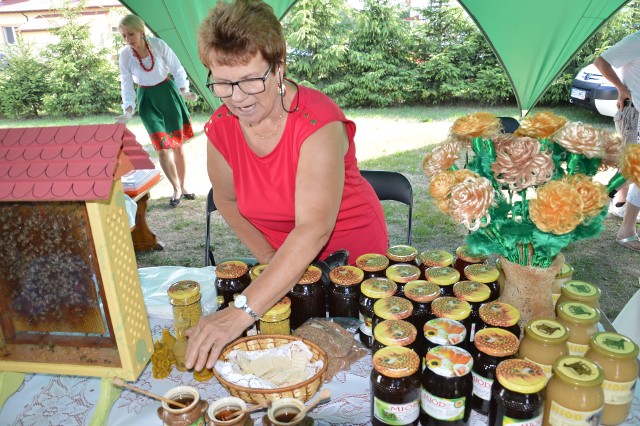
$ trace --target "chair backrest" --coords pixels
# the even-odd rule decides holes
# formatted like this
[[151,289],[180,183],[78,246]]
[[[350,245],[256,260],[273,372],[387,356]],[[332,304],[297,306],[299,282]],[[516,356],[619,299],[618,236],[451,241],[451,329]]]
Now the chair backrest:
[[398,201],[408,206],[407,240],[407,245],[411,245],[412,237],[412,221],[413,193],[411,184],[405,176],[398,172],[374,170],[361,170],[362,175],[372,186],[380,201],[387,200]]
[[503,132],[506,133],[514,133],[520,126],[520,124],[518,120],[512,117],[508,117],[504,116],[506,117],[498,117],[500,120],[503,128]]
[[213,189],[210,189],[207,197],[206,224],[205,254],[204,265],[206,266],[215,265],[215,258],[212,249],[210,245],[211,241],[211,214],[217,210],[213,198]]

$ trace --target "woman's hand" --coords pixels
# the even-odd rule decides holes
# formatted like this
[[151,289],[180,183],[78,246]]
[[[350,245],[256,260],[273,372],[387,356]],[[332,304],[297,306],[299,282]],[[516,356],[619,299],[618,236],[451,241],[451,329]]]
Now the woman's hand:
[[128,111],[125,111],[123,115],[118,116],[115,118],[115,122],[118,124],[127,124],[130,119],[132,118],[132,114]]
[[252,318],[245,312],[236,308],[230,307],[206,316],[202,317],[192,329],[187,330],[185,334],[189,337],[185,358],[186,368],[189,369],[193,368],[197,371],[202,370],[205,366],[212,369],[223,348],[229,343],[241,335],[243,331],[253,323]]

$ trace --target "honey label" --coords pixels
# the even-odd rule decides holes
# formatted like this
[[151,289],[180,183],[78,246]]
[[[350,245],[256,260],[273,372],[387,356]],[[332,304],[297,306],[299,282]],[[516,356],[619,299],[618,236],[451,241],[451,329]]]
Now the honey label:
[[413,306],[409,300],[396,296],[392,296],[387,298],[381,299],[374,303],[374,314],[383,319],[393,319],[397,320],[409,317],[413,311]]
[[542,413],[537,416],[531,419],[525,420],[519,419],[515,419],[507,416],[503,416],[502,426],[542,426],[543,415]]
[[479,302],[486,301],[490,297],[491,293],[491,289],[486,284],[473,281],[461,281],[453,285],[453,289],[455,296],[460,298],[469,302]]
[[441,291],[440,287],[436,284],[425,280],[416,280],[408,283],[404,286],[404,296],[409,299],[419,303],[431,302],[439,296]]
[[604,399],[606,404],[618,405],[627,404],[631,402],[633,398],[636,380],[625,382],[616,382],[605,380],[603,381]]
[[596,346],[614,355],[626,356],[633,357],[637,355],[637,345],[625,336],[616,333],[606,332],[601,332],[594,335],[593,339]]
[[432,306],[432,311],[436,316],[441,317],[458,320],[463,320],[469,316],[471,312],[471,307],[469,303],[454,297],[442,296],[433,301]]
[[442,286],[443,285],[451,285],[459,281],[460,277],[460,273],[454,268],[444,266],[446,267],[434,267],[430,268],[425,271],[425,275],[428,280]]
[[603,406],[599,407],[597,410],[591,411],[578,411],[567,408],[559,404],[554,399],[551,404],[548,420],[548,423],[554,426],[588,426],[601,424],[601,418]]
[[386,276],[391,280],[398,283],[407,283],[418,279],[420,275],[420,270],[417,266],[408,264],[395,264],[388,267],[386,271]]
[[356,260],[356,266],[361,269],[365,271],[380,271],[386,269],[388,266],[389,262],[388,258],[382,255],[373,253],[365,254],[359,256]]
[[552,365],[538,363],[532,360],[527,357],[523,358],[528,361],[532,362],[541,367],[548,381],[548,379],[550,379],[553,373],[552,369]]
[[418,419],[420,412],[420,403],[419,399],[405,404],[394,404],[386,402],[374,396],[373,414],[376,419],[387,425],[404,425],[409,424]]
[[499,327],[508,327],[518,323],[520,316],[519,311],[513,306],[506,303],[493,301],[495,302],[483,303],[479,309],[479,316],[485,323]]
[[574,280],[575,281],[569,281],[564,284],[564,286],[569,292],[582,297],[589,297],[594,296],[598,294],[598,288],[592,284],[587,282]]
[[515,354],[518,350],[519,344],[518,338],[512,333],[504,329],[491,327],[480,330],[474,337],[474,343],[477,349],[486,354],[498,357],[503,357]]
[[418,355],[412,350],[407,348],[395,346],[388,346],[379,350],[373,355],[372,360],[373,367],[381,374],[387,377],[394,378],[399,378],[408,376],[415,373],[418,369],[420,365],[420,360]]
[[493,384],[494,380],[484,377],[472,370],[473,382],[473,394],[486,401],[490,401],[491,397],[491,388]]
[[451,399],[441,398],[432,394],[422,387],[421,390],[421,405],[423,410],[431,417],[435,419],[447,421],[453,421],[463,419],[465,410],[466,397],[464,397]]
[[407,346],[413,343],[417,336],[417,331],[414,325],[407,321],[401,320],[385,320],[377,324],[374,330],[374,336],[377,341],[386,346],[396,345]]
[[388,248],[386,253],[389,258],[397,261],[410,260],[415,258],[418,253],[417,249],[411,246],[407,245],[396,245]]
[[464,270],[465,276],[470,280],[477,281],[483,283],[488,283],[495,282],[499,276],[499,272],[497,268],[493,266],[479,263],[466,266]]
[[425,338],[437,345],[456,345],[462,342],[466,336],[466,329],[464,325],[458,321],[444,318],[436,318],[426,322],[423,328]]
[[572,343],[573,342],[567,342],[568,347],[570,356],[571,355],[584,356],[590,347],[588,345]]
[[453,377],[461,377],[471,372],[473,364],[473,359],[469,353],[464,349],[453,346],[438,346],[428,351],[425,357],[426,365],[429,369],[440,376],[448,378]]
[[443,250],[429,250],[421,253],[421,258],[423,262],[426,266],[430,267],[437,266],[448,266],[452,264],[453,260],[453,255],[450,253]]
[[397,284],[387,278],[379,277],[375,277],[364,280],[361,285],[361,291],[365,296],[378,299],[385,298],[391,296],[396,293],[397,289]]
[[534,320],[528,324],[529,329],[535,334],[544,338],[545,340],[548,339],[558,340],[564,338],[568,331],[563,325],[556,321],[552,320],[543,319]]

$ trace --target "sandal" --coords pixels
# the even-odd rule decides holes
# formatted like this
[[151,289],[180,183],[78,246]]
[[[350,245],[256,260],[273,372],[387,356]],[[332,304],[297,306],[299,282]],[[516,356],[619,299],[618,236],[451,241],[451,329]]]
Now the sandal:
[[169,203],[169,204],[171,207],[175,207],[179,205],[181,201],[182,196],[179,198],[170,198]]
[[616,202],[615,205],[616,208],[620,208],[624,206],[626,203],[626,201],[618,201],[620,202]]
[[621,244],[623,246],[632,250],[640,252],[640,240],[637,234],[636,235],[629,237],[620,239],[616,239],[617,243]]
[[195,200],[196,198],[196,194],[194,193],[184,193],[183,192],[182,197],[188,200]]

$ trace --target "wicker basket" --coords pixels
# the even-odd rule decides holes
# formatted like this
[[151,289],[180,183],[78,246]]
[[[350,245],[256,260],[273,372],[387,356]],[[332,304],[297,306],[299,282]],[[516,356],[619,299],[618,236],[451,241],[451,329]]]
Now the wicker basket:
[[274,348],[296,341],[303,341],[312,353],[311,363],[321,359],[324,365],[317,373],[305,381],[286,387],[271,389],[242,387],[232,383],[223,378],[214,367],[214,375],[225,389],[233,396],[240,398],[246,402],[256,404],[266,399],[275,399],[287,397],[294,397],[306,403],[317,392],[321,385],[328,366],[328,358],[324,350],[309,340],[298,337],[286,335],[258,335],[238,339],[225,347],[220,355],[219,359],[226,361],[229,353],[233,350],[253,351]]

